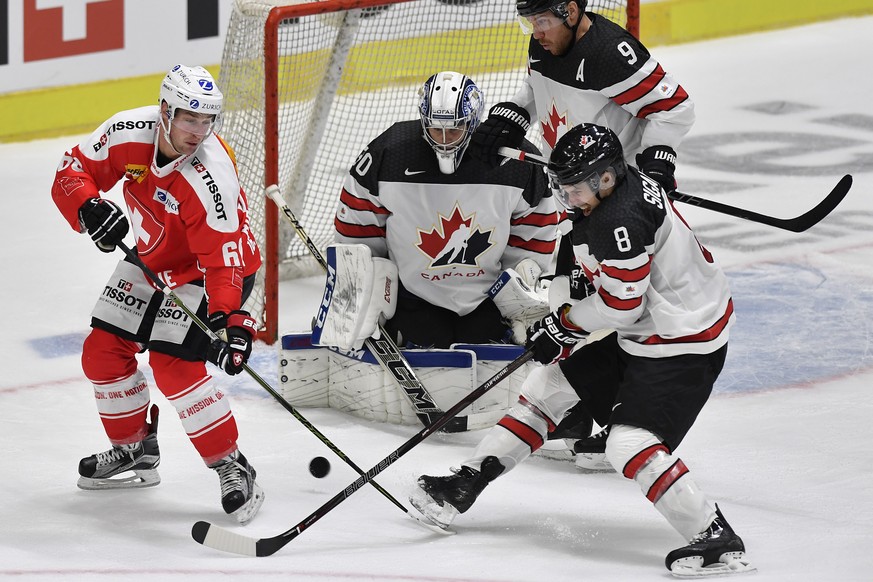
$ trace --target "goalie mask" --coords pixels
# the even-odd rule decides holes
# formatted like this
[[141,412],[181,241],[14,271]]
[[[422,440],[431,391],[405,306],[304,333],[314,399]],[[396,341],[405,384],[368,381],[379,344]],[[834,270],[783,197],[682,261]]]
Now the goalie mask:
[[614,132],[608,128],[594,124],[584,123],[572,128],[558,141],[550,156],[547,168],[549,176],[553,183],[560,186],[559,200],[568,208],[575,208],[581,206],[570,200],[587,195],[600,200],[600,189],[614,186],[624,178],[627,172],[627,164],[624,158],[622,145]]
[[[201,66],[191,67],[179,64],[173,67],[163,80],[160,92],[160,102],[166,102],[168,106],[166,117],[161,124],[165,138],[170,144],[170,129],[174,125],[185,131],[204,138],[220,128],[223,103],[223,96],[211,74]],[[196,122],[187,118],[177,120],[176,115],[179,110],[210,116]]]
[[448,71],[444,71],[430,77],[419,90],[419,111],[425,139],[437,155],[440,171],[445,174],[452,174],[457,168],[470,141],[472,133],[480,123],[484,108],[484,99],[481,91],[471,79],[459,73]]

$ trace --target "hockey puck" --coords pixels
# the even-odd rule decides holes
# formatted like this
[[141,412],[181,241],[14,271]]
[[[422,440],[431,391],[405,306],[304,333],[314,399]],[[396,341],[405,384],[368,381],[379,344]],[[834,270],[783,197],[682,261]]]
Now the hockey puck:
[[312,475],[317,478],[324,478],[330,471],[330,463],[326,458],[318,456],[312,459],[309,464],[309,470]]

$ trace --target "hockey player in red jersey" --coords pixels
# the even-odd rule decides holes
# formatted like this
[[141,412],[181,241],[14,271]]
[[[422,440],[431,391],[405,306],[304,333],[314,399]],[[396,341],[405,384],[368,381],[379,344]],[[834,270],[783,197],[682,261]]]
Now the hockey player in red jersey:
[[[446,348],[455,342],[476,343],[506,342],[512,334],[487,292],[504,270],[524,261],[538,272],[547,270],[555,247],[557,210],[543,171],[513,160],[495,169],[465,155],[471,134],[479,124],[485,97],[472,80],[458,72],[444,71],[430,77],[421,88],[419,98],[420,120],[398,122],[373,140],[359,156],[343,184],[335,222],[337,243],[365,243],[376,257],[388,257],[397,265],[401,285],[395,315],[384,326],[400,345]],[[518,143],[534,152],[532,144]]]
[[[84,374],[93,384],[98,413],[113,448],[81,459],[79,486],[84,489],[144,487],[158,484],[157,406],[152,406],[147,381],[137,364],[136,354],[147,350],[156,385],[176,409],[185,431],[208,467],[215,469],[219,477],[223,510],[245,524],[257,513],[265,495],[255,481],[256,472],[237,448],[238,429],[228,399],[207,371],[204,361],[210,361],[229,374],[238,374],[250,355],[255,322],[241,307],[250,290],[262,259],[249,228],[246,197],[239,184],[233,152],[216,132],[221,122],[223,97],[211,75],[204,68],[176,65],[162,81],[159,104],[117,113],[62,157],[52,188],[52,197],[74,232],[87,232],[102,252],[113,252],[131,228],[139,258],[220,336],[227,340],[212,342],[175,303],[157,290],[134,263],[121,261],[101,294],[92,313],[92,329],[83,346],[82,361]],[[108,192],[120,181],[124,208],[100,194]]]
[[517,147],[533,119],[539,121],[543,135],[543,148],[546,156],[564,133],[579,123],[595,123],[609,127],[620,139],[627,158],[668,190],[675,189],[674,180],[676,149],[695,120],[693,103],[686,91],[659,63],[638,39],[605,17],[586,11],[587,0],[515,0],[523,31],[530,35],[528,75],[512,101],[495,104],[473,137],[469,153],[495,164],[501,160],[497,150],[501,146]]
[[[698,576],[751,571],[743,543],[718,509],[697,486],[684,462],[674,453],[704,406],[724,363],[730,327],[734,321],[733,304],[725,275],[676,210],[658,182],[626,164],[618,137],[610,129],[592,124],[578,124],[557,143],[548,163],[550,177],[561,189],[563,200],[582,214],[570,235],[576,257],[597,292],[555,311],[530,328],[527,346],[542,365],[526,379],[518,403],[485,437],[456,474],[445,477],[422,476],[419,480],[420,494],[411,501],[432,519],[448,525],[457,514],[467,511],[489,482],[517,465],[543,444],[544,437],[579,397],[600,424],[613,426],[606,440],[606,457],[618,472],[637,483],[646,497],[689,544],[667,554],[666,567],[678,576]],[[606,328],[617,330],[617,341],[601,361],[611,363],[614,373],[610,382],[602,373],[592,382],[583,348],[591,331]]]

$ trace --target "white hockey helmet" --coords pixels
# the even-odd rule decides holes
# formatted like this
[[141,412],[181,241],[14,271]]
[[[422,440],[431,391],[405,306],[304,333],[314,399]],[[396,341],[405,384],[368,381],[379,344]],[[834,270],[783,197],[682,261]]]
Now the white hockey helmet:
[[[217,130],[220,126],[223,103],[223,96],[211,74],[204,68],[199,66],[189,67],[178,63],[167,74],[162,83],[160,93],[160,101],[168,103],[168,110],[167,115],[171,124],[178,108],[200,114],[214,115],[213,122],[209,130]],[[170,124],[166,124],[166,132],[168,133]]]
[[451,174],[456,170],[470,141],[473,132],[480,123],[484,109],[484,97],[481,91],[471,79],[457,72],[444,71],[431,76],[419,90],[419,111],[425,139],[435,151],[441,172],[445,174]]

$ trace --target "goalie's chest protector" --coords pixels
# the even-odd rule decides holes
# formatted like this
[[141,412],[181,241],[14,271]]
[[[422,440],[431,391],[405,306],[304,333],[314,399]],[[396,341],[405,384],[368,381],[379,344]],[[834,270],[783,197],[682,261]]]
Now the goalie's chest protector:
[[405,147],[383,157],[379,174],[378,199],[390,213],[386,223],[386,239],[390,258],[398,265],[400,280],[406,289],[425,300],[465,316],[484,300],[490,287],[506,266],[500,262],[508,243],[513,212],[521,204],[528,173],[522,165],[520,172],[501,170],[493,171],[474,160],[465,160],[454,174],[446,175],[439,171],[434,152],[421,137],[421,126],[417,122],[417,138],[404,142]]

